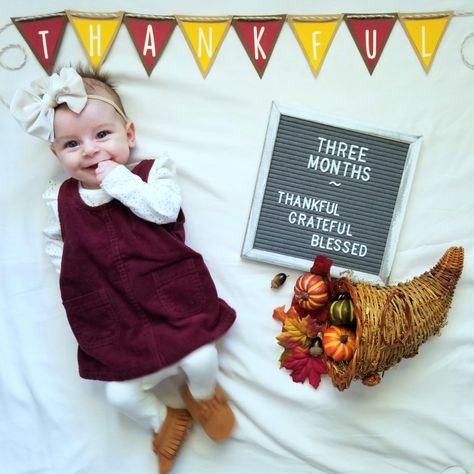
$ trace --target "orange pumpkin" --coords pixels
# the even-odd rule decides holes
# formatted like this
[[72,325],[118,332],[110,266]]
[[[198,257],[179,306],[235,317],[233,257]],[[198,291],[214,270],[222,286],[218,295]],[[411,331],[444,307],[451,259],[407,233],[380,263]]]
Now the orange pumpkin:
[[315,310],[325,306],[329,298],[327,284],[321,276],[310,273],[306,273],[298,278],[295,285],[294,290],[295,299],[300,307],[307,310]]
[[324,332],[322,341],[324,352],[327,356],[338,362],[351,360],[354,354],[356,343],[356,339],[354,331],[346,327],[340,326],[329,326]]

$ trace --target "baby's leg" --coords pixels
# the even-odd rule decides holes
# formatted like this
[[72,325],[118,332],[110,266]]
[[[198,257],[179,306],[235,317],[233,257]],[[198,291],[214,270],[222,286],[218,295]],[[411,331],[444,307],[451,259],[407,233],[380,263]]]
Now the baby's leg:
[[182,360],[180,365],[187,377],[189,383],[182,388],[182,394],[185,404],[193,419],[200,423],[207,435],[215,441],[221,441],[230,435],[235,425],[235,419],[227,400],[227,396],[220,386],[216,384],[218,365],[218,357],[216,348],[212,343],[198,349]]
[[106,393],[108,401],[118,409],[119,411],[143,425],[152,428],[154,432],[158,432],[166,415],[167,411],[166,406],[149,390],[166,378],[177,374],[179,370],[177,364],[171,366],[146,376],[126,381],[116,382],[109,382],[106,386]]
[[190,391],[194,398],[199,399],[206,399],[213,396],[217,379],[218,365],[218,354],[214,344],[208,344],[199,348],[181,360],[180,365],[188,380],[188,386]]
[[122,413],[138,422],[144,426],[152,428],[153,432],[158,432],[166,416],[166,406],[152,393],[143,389],[141,378],[136,380],[120,382],[111,382],[106,384],[106,393],[108,401],[118,409]]
[[128,381],[107,383],[106,392],[108,400],[122,412],[131,418],[153,430],[152,447],[157,456],[160,474],[168,473],[172,469],[181,446],[192,423],[191,416],[187,410],[167,407],[149,390],[164,379],[177,373],[179,367],[175,365],[145,377]]

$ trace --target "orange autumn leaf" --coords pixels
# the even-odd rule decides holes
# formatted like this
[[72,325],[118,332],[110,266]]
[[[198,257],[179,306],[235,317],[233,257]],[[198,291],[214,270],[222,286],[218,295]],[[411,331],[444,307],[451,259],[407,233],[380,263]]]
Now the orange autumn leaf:
[[280,345],[286,348],[293,348],[297,346],[302,347],[307,347],[311,344],[311,339],[308,334],[308,317],[303,319],[295,318],[286,318],[283,324],[283,331],[280,335],[276,337]]
[[274,309],[273,314],[273,318],[279,321],[283,324],[287,318],[299,318],[299,316],[294,307],[292,305],[290,308],[286,313],[285,311],[285,307],[284,305]]
[[285,306],[284,305],[274,309],[273,314],[273,318],[283,323],[286,318]]

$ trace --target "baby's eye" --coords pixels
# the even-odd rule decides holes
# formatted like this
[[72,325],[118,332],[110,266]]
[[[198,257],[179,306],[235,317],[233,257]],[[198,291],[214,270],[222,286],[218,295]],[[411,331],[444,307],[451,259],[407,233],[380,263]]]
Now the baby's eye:
[[97,133],[96,137],[100,139],[105,137],[110,134],[110,131],[106,130],[102,130]]
[[78,146],[79,145],[78,141],[74,140],[69,140],[71,141],[67,141],[64,145],[64,148],[74,148]]

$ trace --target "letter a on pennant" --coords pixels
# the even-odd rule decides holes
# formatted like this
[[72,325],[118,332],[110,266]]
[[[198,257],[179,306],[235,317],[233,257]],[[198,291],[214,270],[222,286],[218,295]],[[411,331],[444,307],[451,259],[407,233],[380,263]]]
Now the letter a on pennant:
[[98,71],[102,64],[105,60],[121,25],[124,13],[123,12],[109,13],[87,13],[70,11],[66,10],[66,14],[70,23],[72,24],[90,64],[94,71]]
[[288,21],[290,26],[293,31],[300,46],[315,77],[316,77],[326,56],[329,47],[342,20],[343,14],[338,15],[302,16],[288,15]]
[[285,15],[279,15],[275,16],[234,17],[233,26],[260,78],[262,78],[270,58],[286,17]]
[[55,62],[63,36],[67,20],[66,16],[63,12],[53,14],[34,17],[12,18],[12,21],[24,39],[41,65],[48,74],[52,73],[54,68]]
[[150,16],[130,14],[125,14],[124,21],[136,49],[148,76],[150,76],[157,62],[161,56],[176,25],[176,21],[175,17],[157,16]]
[[192,17],[176,16],[177,22],[190,48],[196,62],[202,74],[203,78],[207,76],[216,58],[219,49],[227,33],[233,18],[229,16],[221,17]]
[[397,18],[395,14],[367,15],[351,15],[345,16],[345,21],[370,74],[372,74],[379,60],[383,50]]
[[452,10],[445,12],[440,12],[417,14],[398,14],[401,23],[416,53],[418,58],[426,73],[428,73],[442,38],[446,30],[448,24],[453,14]]

